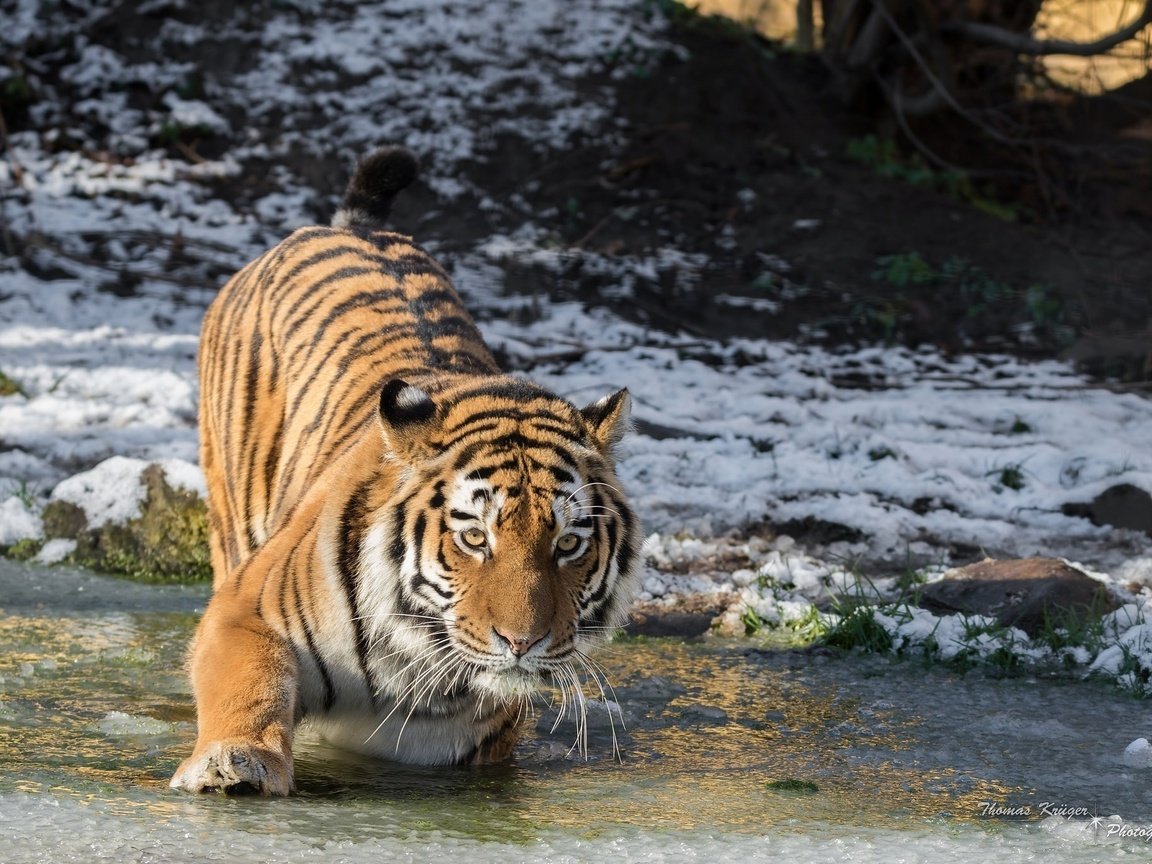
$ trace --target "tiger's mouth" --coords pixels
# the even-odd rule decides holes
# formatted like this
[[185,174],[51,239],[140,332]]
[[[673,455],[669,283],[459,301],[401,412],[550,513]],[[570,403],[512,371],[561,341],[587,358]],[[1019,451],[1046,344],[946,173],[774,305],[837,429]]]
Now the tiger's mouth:
[[553,673],[550,667],[534,663],[526,664],[521,660],[510,663],[506,662],[480,666],[472,677],[472,687],[478,691],[499,698],[511,698],[531,696],[552,682]]

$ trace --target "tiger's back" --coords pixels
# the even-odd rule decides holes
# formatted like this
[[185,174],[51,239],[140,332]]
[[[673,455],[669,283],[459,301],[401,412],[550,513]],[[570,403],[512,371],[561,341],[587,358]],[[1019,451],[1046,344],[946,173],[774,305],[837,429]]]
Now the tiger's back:
[[318,227],[302,228],[240,272],[224,288],[205,315],[201,345],[201,461],[207,478],[213,533],[213,565],[217,584],[271,536],[310,486],[375,418],[381,382],[396,377],[434,389],[437,377],[499,375],[499,369],[443,269],[406,236],[368,227]]

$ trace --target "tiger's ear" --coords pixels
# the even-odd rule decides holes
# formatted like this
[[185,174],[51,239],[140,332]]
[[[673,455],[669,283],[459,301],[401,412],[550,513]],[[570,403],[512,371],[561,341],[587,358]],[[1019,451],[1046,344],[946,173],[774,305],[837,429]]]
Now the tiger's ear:
[[626,388],[613,393],[582,409],[580,413],[588,424],[594,440],[603,453],[609,454],[631,429],[630,408],[632,399]]
[[399,457],[408,458],[425,449],[425,441],[437,412],[437,406],[425,391],[400,379],[391,379],[381,389],[379,412],[386,444]]

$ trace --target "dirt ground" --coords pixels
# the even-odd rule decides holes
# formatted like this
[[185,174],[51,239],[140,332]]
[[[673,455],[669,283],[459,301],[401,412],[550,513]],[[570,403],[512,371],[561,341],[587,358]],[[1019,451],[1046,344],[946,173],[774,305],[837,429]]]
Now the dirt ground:
[[[494,137],[484,159],[464,169],[500,204],[519,199],[524,207],[486,210],[467,196],[447,209],[420,183],[397,203],[396,226],[443,248],[466,250],[498,230],[514,231],[528,218],[559,248],[590,253],[568,256],[565,271],[509,264],[506,280],[510,290],[611,306],[620,314],[655,328],[711,337],[744,336],[840,344],[864,342],[930,344],[946,351],[1005,351],[1032,357],[1070,357],[1091,374],[1138,387],[1152,380],[1152,133],[1152,75],[1107,98],[1017,108],[1034,136],[1006,145],[991,145],[968,119],[941,116],[917,127],[919,139],[963,173],[929,168],[876,105],[850,109],[837,97],[834,77],[816,56],[790,53],[730,24],[681,14],[673,25],[674,50],[642,50],[608,59],[602,75],[582,83],[590,101],[613,89],[622,126],[609,140],[595,133],[562,152],[537,150],[516,136]],[[154,51],[163,16],[138,16],[127,3],[103,17],[91,37],[105,36],[138,62]],[[325,222],[348,170],[340,155],[302,154],[287,167],[317,189],[313,218]],[[692,267],[664,266],[655,278],[639,278],[630,292],[612,291],[613,267],[596,266],[595,259],[660,256],[664,249],[688,258]],[[269,165],[250,162],[216,191],[235,203],[268,192]],[[214,46],[212,74],[224,81],[253,61],[242,41]],[[218,157],[234,143],[218,135],[168,142],[174,157]],[[52,45],[29,44],[23,48],[45,76],[52,76]],[[8,94],[2,103],[9,132],[23,127],[27,108]],[[156,103],[160,95],[134,83],[129,104]],[[272,6],[255,4],[246,14],[254,33]],[[216,13],[210,4],[177,13],[191,22]],[[195,60],[197,47],[176,45],[177,59]],[[227,269],[196,275],[222,282]]]
[[[665,246],[708,257],[701,278],[641,282],[627,299],[611,300],[605,278],[576,262],[561,275],[532,267],[508,277],[520,290],[611,305],[624,316],[659,328],[709,336],[752,336],[837,344],[872,341],[935,345],[946,351],[1005,351],[1031,357],[1071,357],[1089,373],[1135,386],[1152,378],[1152,141],[1123,137],[1123,130],[1152,112],[1145,82],[1130,86],[1127,101],[1089,99],[1031,111],[1038,131],[1064,136],[1051,146],[1037,144],[1036,171],[1020,170],[960,118],[938,118],[921,131],[954,164],[975,166],[966,176],[933,170],[890,134],[882,112],[852,113],[832,93],[831,75],[817,58],[792,54],[731,28],[697,19],[676,31],[682,51],[625,59],[629,73],[615,85],[626,130],[620,142],[590,141],[561,155],[528,153],[516,140],[500,140],[483,172],[487,188],[526,198],[560,247],[576,247],[605,256],[646,254]],[[464,240],[476,231],[468,218],[446,213],[420,230]],[[401,227],[429,203],[416,193],[397,208]]]

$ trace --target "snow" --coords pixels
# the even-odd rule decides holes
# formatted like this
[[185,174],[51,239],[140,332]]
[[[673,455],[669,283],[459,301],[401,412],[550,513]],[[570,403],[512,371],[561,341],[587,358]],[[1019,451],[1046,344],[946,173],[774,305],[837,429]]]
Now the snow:
[[109,737],[143,737],[167,734],[171,732],[173,724],[146,716],[132,715],[119,711],[110,711],[96,724],[99,731]]
[[39,516],[30,509],[26,501],[16,496],[12,496],[0,503],[0,545],[12,544],[23,538],[40,536],[42,528]]
[[1124,749],[1123,760],[1125,766],[1132,768],[1147,768],[1152,767],[1152,746],[1147,739],[1142,737],[1135,740]]
[[77,540],[65,538],[54,538],[45,542],[33,560],[38,564],[49,565],[63,562],[77,547]]
[[531,837],[508,839],[497,832],[482,840],[437,828],[435,815],[400,801],[372,817],[381,824],[374,832],[364,827],[363,812],[326,797],[306,798],[303,806],[291,800],[275,808],[233,807],[224,819],[215,807],[167,804],[164,819],[155,818],[156,804],[132,806],[134,799],[84,801],[44,794],[0,794],[0,822],[7,842],[9,864],[29,864],[46,861],[107,861],[144,860],[164,864],[223,859],[274,862],[320,861],[341,864],[467,860],[483,864],[541,864],[612,859],[632,862],[787,861],[803,864],[839,860],[871,864],[894,861],[929,862],[945,860],[959,864],[1056,860],[1073,864],[1100,862],[1102,854],[1138,861],[1152,832],[1148,825],[1110,815],[1094,821],[1050,815],[1033,826],[1006,824],[994,830],[968,825],[949,829],[861,828],[817,823],[751,834],[665,829],[644,831],[611,825],[578,832],[547,826],[534,827]]
[[[122,523],[138,517],[146,496],[146,489],[142,481],[142,473],[151,463],[145,460],[116,456],[102,462],[92,469],[75,475],[59,483],[52,492],[52,499],[73,503],[83,510],[90,528],[98,528],[111,523]],[[163,469],[168,484],[206,496],[206,488],[202,473],[198,466],[179,459],[162,459],[155,462]]]
[[[670,603],[686,594],[723,592],[731,599],[724,626],[737,631],[743,609],[777,625],[810,619],[816,604],[845,589],[890,598],[895,578],[908,568],[938,578],[959,548],[1006,556],[1065,555],[1138,592],[1105,622],[1104,645],[1066,649],[1075,666],[1138,690],[1152,665],[1152,633],[1143,622],[1152,576],[1152,541],[1142,534],[1098,526],[1063,512],[1122,482],[1152,491],[1152,400],[1092,383],[1064,362],[886,347],[839,349],[753,339],[707,340],[630,324],[605,308],[509,293],[502,268],[510,262],[604,278],[606,298],[626,301],[641,283],[696,284],[709,262],[668,242],[646,253],[613,255],[556,245],[519,196],[473,186],[459,166],[486,160],[495,136],[514,136],[535,153],[557,153],[591,135],[611,141],[617,127],[610,87],[589,100],[575,85],[587,76],[626,76],[633,60],[680,49],[665,41],[659,17],[640,14],[632,0],[597,0],[593,5],[547,0],[495,4],[471,0],[406,0],[396,3],[324,4],[276,3],[265,18],[226,17],[215,30],[166,19],[156,35],[174,59],[148,63],[80,34],[107,10],[105,3],[80,4],[68,21],[44,22],[36,2],[18,2],[0,44],[15,45],[36,27],[50,27],[76,51],[62,78],[82,100],[75,118],[60,113],[67,100],[45,98],[34,107],[38,130],[11,133],[0,176],[6,225],[33,227],[42,241],[28,251],[35,268],[0,260],[0,370],[24,390],[0,400],[0,545],[43,536],[38,511],[50,500],[72,500],[97,525],[135,517],[144,492],[138,477],[147,464],[160,461],[172,483],[204,493],[197,467],[195,357],[200,319],[223,279],[338,195],[307,171],[337,154],[344,165],[382,141],[406,144],[418,153],[428,186],[447,210],[471,194],[480,208],[514,222],[461,249],[442,236],[417,237],[440,253],[490,343],[532,377],[582,404],[627,385],[640,430],[622,445],[620,475],[652,537],[645,550],[644,598]],[[877,620],[904,651],[933,644],[939,656],[1044,653],[1015,633],[992,633],[977,622],[879,610]],[[219,158],[177,159],[149,143],[165,122],[232,132],[239,143]],[[244,46],[227,88],[210,83],[194,98],[184,89],[193,66],[180,51],[212,40]],[[268,166],[263,185],[230,203],[217,192],[252,161]],[[802,549],[791,535],[812,521],[842,526],[845,538]],[[162,95],[162,110],[131,107],[124,88],[145,81]],[[787,247],[758,253],[766,275],[790,272]],[[772,304],[722,295],[716,301],[770,311]],[[61,146],[58,128],[72,128],[82,148]],[[873,579],[862,587],[854,562],[866,562]],[[42,561],[61,554],[58,544],[44,547]],[[816,213],[796,227],[819,229]]]

